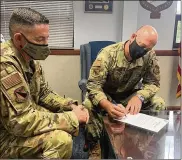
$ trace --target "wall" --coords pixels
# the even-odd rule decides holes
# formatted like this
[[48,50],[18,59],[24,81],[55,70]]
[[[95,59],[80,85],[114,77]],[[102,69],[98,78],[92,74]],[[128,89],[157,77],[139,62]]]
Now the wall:
[[160,80],[161,87],[160,91],[158,93],[165,101],[167,106],[180,106],[180,98],[178,99],[176,99],[176,95],[177,85],[178,83],[176,74],[177,72],[177,67],[179,60],[180,59],[176,56],[159,56],[158,58],[159,60],[161,76],[161,82]]
[[122,40],[124,41],[129,39],[132,33],[134,33],[137,29],[137,25],[138,9],[138,1],[124,1],[123,17],[123,21],[122,34]]
[[84,13],[84,2],[82,1],[75,1],[74,4],[74,29],[75,27],[74,34],[74,45],[76,49],[80,48],[80,45],[83,44],[90,42],[88,41],[104,40],[119,41],[121,40],[122,30],[122,20],[123,14],[122,16],[123,5],[124,1],[114,1],[113,4],[113,12],[112,14],[94,13]]
[[[149,24],[154,26],[158,30],[160,38],[156,49],[163,50],[171,49],[173,37],[174,19],[174,15],[176,8],[175,2],[170,8],[162,12],[161,16],[161,20],[150,20],[150,13],[142,8],[137,1],[123,1],[125,2],[114,1],[114,7],[113,14],[104,14],[84,13],[84,1],[74,1],[75,23],[75,34],[74,40],[75,48],[79,48],[80,44],[86,43],[92,40],[111,40],[118,41],[122,39],[127,40],[133,32],[143,24]],[[46,73],[46,77],[49,82],[50,86],[60,94],[72,97],[79,100],[81,99],[81,94],[77,84],[80,79],[80,56],[49,56],[43,64]],[[161,89],[158,94],[164,98],[168,106],[179,106],[181,101],[176,100],[175,96],[177,85],[176,71],[178,62],[178,57],[168,56],[161,56],[157,58],[159,58],[161,71]]]
[[71,98],[79,100],[80,103],[81,101],[81,94],[80,90],[78,86],[78,82],[80,79],[80,56],[58,56],[50,55],[46,60],[41,62],[42,66],[45,71],[45,75],[46,79],[53,90],[54,90],[59,94],[62,96],[71,97]]

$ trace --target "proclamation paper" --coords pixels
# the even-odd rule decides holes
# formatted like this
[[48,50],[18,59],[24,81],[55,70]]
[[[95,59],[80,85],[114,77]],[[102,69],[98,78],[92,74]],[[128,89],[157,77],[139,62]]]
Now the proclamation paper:
[[131,125],[134,126],[148,130],[155,132],[159,132],[164,126],[168,124],[169,121],[165,119],[160,118],[148,115],[141,113],[139,113],[135,115],[127,114],[126,117],[125,117],[121,119],[115,119],[115,120],[123,122]]

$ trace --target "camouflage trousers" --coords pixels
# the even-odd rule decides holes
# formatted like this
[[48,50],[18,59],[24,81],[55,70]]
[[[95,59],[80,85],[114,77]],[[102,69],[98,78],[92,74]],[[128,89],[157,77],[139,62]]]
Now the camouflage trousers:
[[[0,132],[0,158],[6,159],[11,158],[26,158],[31,159],[35,158],[38,159],[43,158],[47,159],[58,158],[68,159],[71,157],[72,153],[72,144],[73,146],[72,136],[66,132],[61,130],[56,130],[41,134],[36,136],[30,137],[14,137],[16,136],[10,134],[5,130],[1,131]],[[45,111],[47,110],[41,107],[42,108],[38,108],[36,109]]]
[[[93,143],[97,143],[100,139],[101,135],[103,132],[103,113],[104,113],[102,109],[98,106],[94,106],[91,101],[87,98],[86,98],[83,103],[88,110],[89,110],[90,118],[88,123],[86,126],[86,131],[85,136],[86,134],[86,140],[89,142]],[[145,103],[143,103],[141,110],[145,110],[158,111],[165,110],[166,108],[164,100],[160,97],[156,96],[154,96]],[[126,98],[119,101],[123,106],[126,106],[128,102],[131,98],[133,96],[137,93],[135,92]],[[112,100],[109,96],[108,99],[110,101]],[[116,102],[118,102],[117,100]]]
[[0,148],[0,158],[27,158],[31,158],[29,159],[36,158],[64,158],[66,159],[71,157],[72,151],[72,136],[67,133],[63,131],[57,130],[49,132],[33,137],[25,138],[16,137],[12,136],[7,136]]

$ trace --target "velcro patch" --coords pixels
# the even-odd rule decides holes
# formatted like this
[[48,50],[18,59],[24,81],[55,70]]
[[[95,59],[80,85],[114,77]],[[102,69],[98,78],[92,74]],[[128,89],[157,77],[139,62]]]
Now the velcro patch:
[[8,74],[9,74],[15,71],[16,70],[12,67],[7,67],[6,70]]
[[6,71],[7,70],[2,70],[1,73],[1,77],[4,77],[8,75]]
[[20,103],[25,102],[28,98],[28,94],[29,96],[28,90],[27,92],[24,86],[22,86],[18,88],[14,91],[14,93],[16,97],[16,101]]
[[20,76],[17,72],[13,74],[7,76],[1,80],[3,85],[4,86],[6,90],[11,88],[21,83],[22,81]]

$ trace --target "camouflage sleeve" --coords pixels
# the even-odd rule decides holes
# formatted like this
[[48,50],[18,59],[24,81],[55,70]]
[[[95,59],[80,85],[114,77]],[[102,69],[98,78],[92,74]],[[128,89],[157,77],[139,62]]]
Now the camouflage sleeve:
[[90,100],[91,100],[94,105],[98,105],[99,102],[103,99],[108,99],[103,91],[103,84],[105,83],[108,72],[109,60],[107,52],[108,51],[102,50],[99,54],[95,61],[94,61],[92,66],[90,70],[89,78],[88,79],[87,86],[88,96]]
[[39,63],[38,66],[40,70],[41,75],[40,80],[41,78],[40,87],[40,91],[39,104],[52,111],[57,112],[70,111],[72,110],[71,105],[71,104],[75,104],[78,105],[78,101],[76,100],[74,100],[68,97],[69,98],[66,98],[59,96],[56,92],[52,91],[48,85],[45,80],[44,73]]
[[8,132],[16,136],[27,137],[36,135],[54,130],[63,130],[73,135],[78,135],[78,129],[79,123],[77,118],[75,114],[71,111],[61,113],[57,113],[47,112],[37,110],[37,104],[33,101],[31,97],[29,88],[22,74],[12,65],[2,64],[1,62],[1,67],[0,99],[1,97],[0,106],[0,118],[1,122]]
[[143,89],[138,91],[137,94],[139,94],[143,96],[145,100],[147,100],[151,98],[151,97],[155,95],[160,88],[160,70],[158,62],[156,55],[154,51],[152,51],[149,58],[148,63],[147,69],[145,74],[143,78],[143,82],[142,82],[144,86]]

